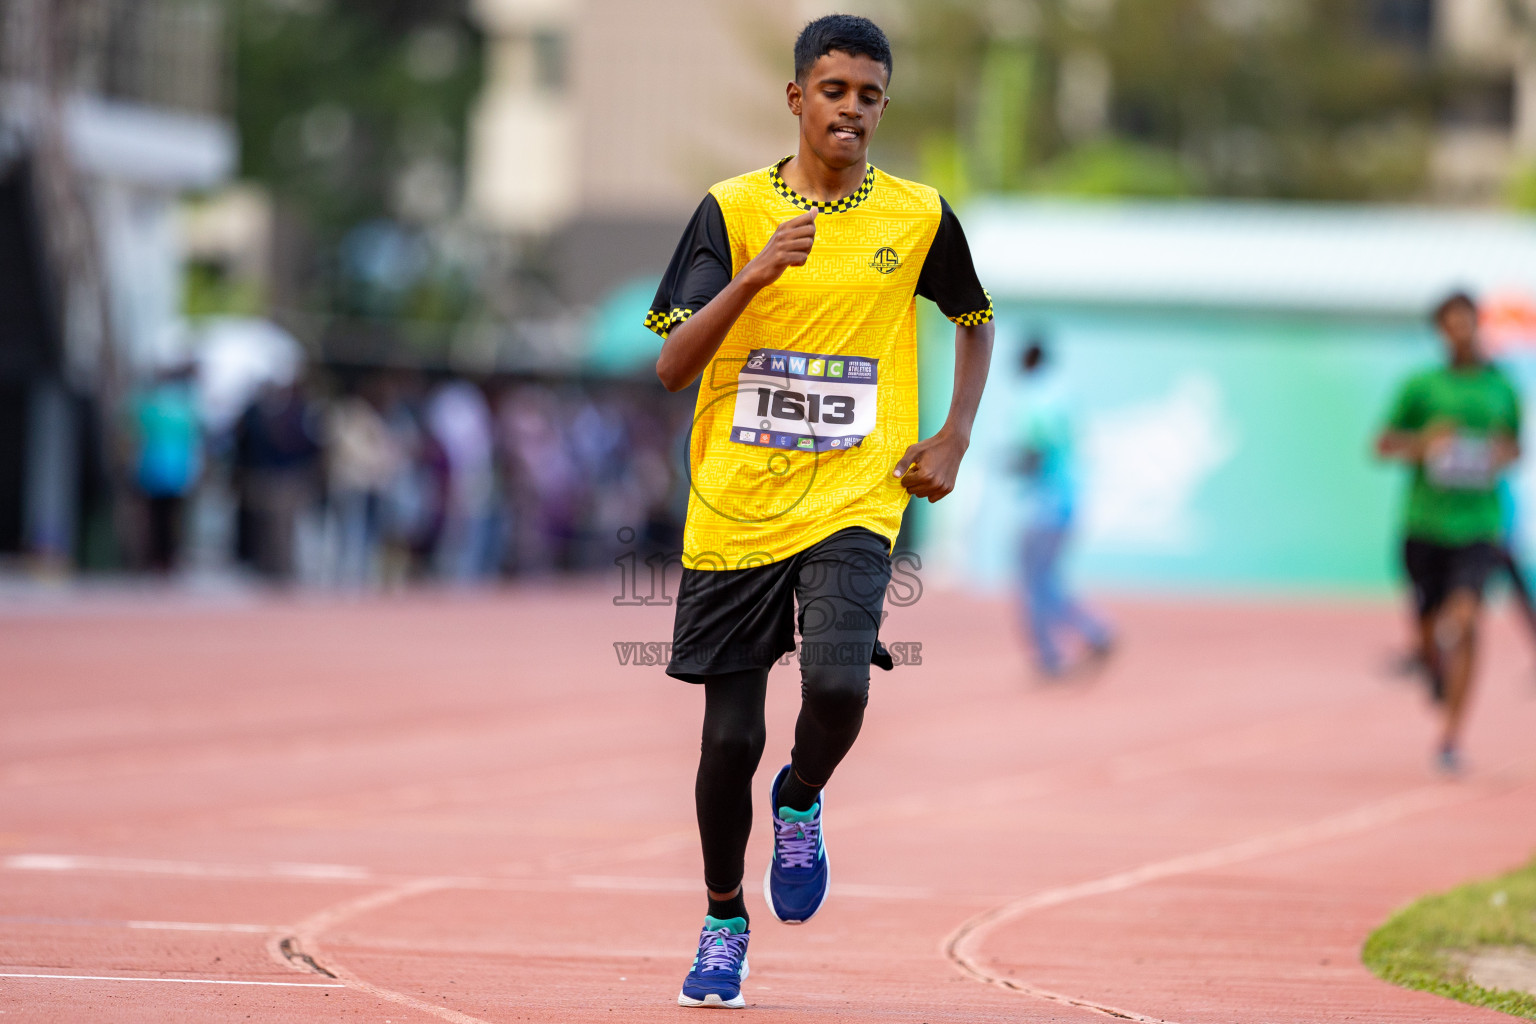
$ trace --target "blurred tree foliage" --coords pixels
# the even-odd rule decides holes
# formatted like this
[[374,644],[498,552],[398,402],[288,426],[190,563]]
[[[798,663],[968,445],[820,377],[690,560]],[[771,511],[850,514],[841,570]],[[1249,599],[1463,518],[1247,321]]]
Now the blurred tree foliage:
[[974,189],[1046,191],[1069,194],[1174,195],[1188,194],[1315,199],[1399,199],[1419,195],[1425,184],[1432,129],[1459,73],[1441,62],[1429,44],[1429,0],[889,0],[898,59],[886,134],[905,160],[952,195]]
[[[410,314],[412,304],[434,310],[445,302],[430,274],[411,273],[411,261],[400,259],[401,234],[419,238],[458,210],[468,112],[481,82],[481,39],[467,16],[467,0],[233,0],[236,43],[235,112],[241,146],[242,177],[262,184],[311,241],[318,265],[301,274],[308,293],[305,303],[320,312]],[[403,282],[428,294],[395,296],[390,308],[376,308],[378,293]],[[392,239],[395,252],[357,251],[371,238]],[[367,280],[371,267],[387,280]]]

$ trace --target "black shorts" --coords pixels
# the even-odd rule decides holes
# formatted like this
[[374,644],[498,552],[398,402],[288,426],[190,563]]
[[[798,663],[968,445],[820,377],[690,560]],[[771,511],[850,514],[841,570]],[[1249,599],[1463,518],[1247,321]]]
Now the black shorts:
[[1499,546],[1490,542],[1476,542],[1466,545],[1450,546],[1410,537],[1404,542],[1403,555],[1404,565],[1412,586],[1416,609],[1421,618],[1438,610],[1452,593],[1459,590],[1470,590],[1481,598],[1488,579],[1503,562],[1504,556]]
[[702,682],[705,677],[757,668],[766,669],[794,649],[797,625],[802,639],[802,664],[808,660],[892,667],[891,659],[878,639],[886,590],[892,571],[889,541],[864,527],[843,530],[783,561],[737,570],[683,570],[678,596],[669,675],[691,682]]

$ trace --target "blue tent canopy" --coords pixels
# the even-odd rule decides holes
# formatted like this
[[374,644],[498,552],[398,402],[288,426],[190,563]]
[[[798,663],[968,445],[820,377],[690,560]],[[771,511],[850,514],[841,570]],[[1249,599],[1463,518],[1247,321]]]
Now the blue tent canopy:
[[662,340],[643,325],[658,284],[657,277],[636,278],[614,290],[600,305],[593,316],[589,326],[583,367],[586,371],[604,375],[627,376],[649,371],[654,365]]

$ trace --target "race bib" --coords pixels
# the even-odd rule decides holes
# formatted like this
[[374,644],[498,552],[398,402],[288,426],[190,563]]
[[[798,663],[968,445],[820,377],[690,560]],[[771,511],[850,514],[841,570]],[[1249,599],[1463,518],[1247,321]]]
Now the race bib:
[[878,360],[765,349],[755,350],[749,355],[739,376],[731,438],[738,443],[770,448],[817,452],[839,451],[858,446],[875,428],[878,403]]
[[1487,439],[1463,436],[1457,436],[1425,460],[1426,477],[1438,488],[1453,490],[1487,490],[1492,488],[1496,481],[1493,446]]

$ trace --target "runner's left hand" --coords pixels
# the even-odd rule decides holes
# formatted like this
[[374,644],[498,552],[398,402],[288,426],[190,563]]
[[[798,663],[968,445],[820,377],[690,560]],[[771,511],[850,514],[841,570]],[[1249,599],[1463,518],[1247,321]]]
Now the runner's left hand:
[[967,442],[953,435],[949,435],[941,431],[930,438],[910,446],[896,465],[893,475],[897,477],[912,497],[937,502],[953,490],[960,463],[968,446]]
[[1520,459],[1521,455],[1519,442],[1515,438],[1504,436],[1494,438],[1492,445],[1492,453],[1495,467],[1500,470],[1506,469]]

